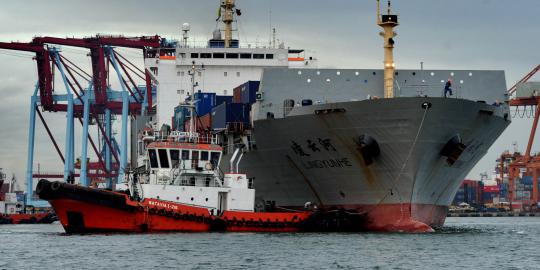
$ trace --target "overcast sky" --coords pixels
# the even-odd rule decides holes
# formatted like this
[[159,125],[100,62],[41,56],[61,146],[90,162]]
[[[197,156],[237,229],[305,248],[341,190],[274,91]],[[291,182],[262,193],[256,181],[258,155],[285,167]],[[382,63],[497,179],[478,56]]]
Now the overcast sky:
[[[538,48],[540,37],[538,33],[540,2],[536,0],[400,0],[392,3],[401,23],[397,30],[395,57],[398,68],[419,68],[419,62],[424,61],[426,69],[488,69],[505,70],[509,87],[540,62]],[[35,35],[86,36],[102,33],[133,35],[149,35],[158,34],[165,37],[180,38],[180,24],[190,22],[193,39],[203,41],[209,38],[214,29],[218,0],[185,1],[179,0],[156,1],[138,0],[49,1],[28,0],[4,2],[0,11],[0,41],[28,41]],[[237,0],[237,6],[243,11],[239,21],[239,35],[242,42],[268,44],[271,26],[277,28],[277,38],[288,46],[306,49],[319,58],[319,67],[360,68],[382,68],[382,39],[378,36],[379,28],[375,23],[375,0],[304,0]],[[0,51],[0,92],[2,96],[0,108],[0,167],[16,174],[20,181],[24,180],[26,166],[29,101],[37,75],[35,64],[28,54],[14,54],[9,51]],[[512,142],[517,140],[519,149],[523,151],[530,131],[531,119],[516,119],[468,176],[477,179],[480,172],[493,170],[495,158],[505,149],[512,149]],[[41,171],[61,171],[60,161],[38,120],[36,142],[36,165],[39,160]],[[63,150],[65,117],[49,114],[45,114]],[[65,52],[88,66],[88,60],[84,51],[66,48]]]

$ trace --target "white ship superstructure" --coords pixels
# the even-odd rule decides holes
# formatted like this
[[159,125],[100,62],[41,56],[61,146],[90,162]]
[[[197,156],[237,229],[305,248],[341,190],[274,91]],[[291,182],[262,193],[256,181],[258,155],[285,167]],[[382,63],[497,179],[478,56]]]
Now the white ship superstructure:
[[149,53],[155,57],[146,58],[145,63],[146,68],[150,70],[159,83],[157,87],[157,118],[155,122],[159,128],[162,124],[170,125],[171,113],[176,106],[187,97],[191,86],[191,79],[188,73],[193,64],[205,66],[196,73],[196,91],[215,93],[219,95],[233,95],[232,89],[248,81],[260,81],[264,68],[308,68],[317,66],[316,58],[312,56],[306,56],[305,50],[287,48],[284,43],[263,46],[250,44],[244,44],[235,39],[231,40],[229,48],[225,46],[225,42],[219,29],[214,30],[212,37],[205,46],[196,46],[189,42],[189,35],[190,27],[186,22],[182,27],[184,37],[182,41],[162,41],[163,47]]

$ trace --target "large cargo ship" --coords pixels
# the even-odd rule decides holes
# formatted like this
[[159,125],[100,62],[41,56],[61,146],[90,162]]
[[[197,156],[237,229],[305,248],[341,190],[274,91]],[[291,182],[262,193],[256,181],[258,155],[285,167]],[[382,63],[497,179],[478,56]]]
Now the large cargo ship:
[[[214,127],[213,132],[221,136],[224,152],[223,169],[230,168],[229,157],[237,148],[243,148],[244,158],[237,166],[255,180],[258,206],[273,205],[289,209],[303,209],[307,206],[329,209],[339,209],[368,216],[368,229],[386,231],[418,231],[412,228],[436,228],[443,225],[448,208],[462,180],[510,123],[504,71],[494,70],[452,70],[396,69],[392,54],[397,18],[388,8],[388,14],[377,13],[377,22],[383,29],[385,57],[383,69],[318,69],[316,58],[307,56],[304,50],[291,49],[274,42],[265,47],[242,46],[232,35],[235,10],[234,1],[226,0],[221,3],[225,38],[218,29],[205,46],[196,46],[189,41],[189,25],[183,25],[183,41],[166,43],[144,62],[158,82],[156,115],[132,124],[132,160],[148,167],[140,137],[145,121],[150,121],[156,128],[164,124],[171,125],[171,117],[178,100],[186,99],[192,83],[203,94],[231,95],[234,88],[248,81],[261,81],[254,99],[233,96],[233,102],[242,102],[251,106],[249,119],[230,120],[214,110],[206,118],[223,119],[224,125]],[[195,65],[204,65],[192,81],[187,72]]]

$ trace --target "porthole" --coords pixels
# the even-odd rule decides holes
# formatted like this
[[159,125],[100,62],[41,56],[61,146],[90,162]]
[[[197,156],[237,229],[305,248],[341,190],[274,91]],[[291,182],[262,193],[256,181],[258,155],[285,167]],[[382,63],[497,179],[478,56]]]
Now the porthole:
[[336,74],[337,75],[339,76],[341,73],[340,71],[337,71]]
[[191,201],[195,200],[193,199],[195,198],[191,197]]
[[357,72],[356,70],[355,75],[358,76],[359,74],[358,70]]
[[205,201],[208,201],[208,198],[205,198]]
[[469,72],[468,76],[469,74],[469,77],[472,77],[473,73],[472,75],[472,72]]
[[454,76],[454,72],[451,72],[450,75],[451,76],[453,77]]
[[177,202],[179,199],[179,197],[176,197]]
[[436,74],[433,72],[431,72],[430,75],[433,76]]
[[326,82],[330,82],[331,81],[329,77],[328,79],[327,77]]
[[316,74],[319,75],[320,75],[320,71],[317,71]]
[[463,84],[465,82],[462,80],[460,80],[460,84]]
[[372,73],[375,77],[376,73],[376,72],[372,72]]
[[299,71],[297,72],[299,76],[300,75],[302,74],[302,71]]
[[309,77],[307,80],[307,83],[310,83],[311,81],[311,79]]

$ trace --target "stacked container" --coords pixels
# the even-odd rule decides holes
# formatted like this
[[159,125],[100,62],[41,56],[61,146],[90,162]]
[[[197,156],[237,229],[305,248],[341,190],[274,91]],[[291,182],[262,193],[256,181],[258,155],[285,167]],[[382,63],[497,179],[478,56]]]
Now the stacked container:
[[238,103],[222,103],[212,109],[211,117],[212,127],[213,129],[222,130],[227,128],[231,124],[237,125],[241,125],[245,127],[249,126],[250,105],[246,104]]
[[[211,113],[206,114],[206,115],[195,118],[195,123],[197,131],[198,132],[206,131],[212,129],[212,113]],[[190,123],[189,119],[184,122],[184,131],[190,131],[189,128]]]
[[256,93],[258,92],[260,84],[260,81],[247,81],[247,82],[241,85],[234,88],[233,91],[233,102],[238,103],[251,104],[255,102],[256,100]]
[[233,96],[226,96],[216,95],[215,100],[215,106],[217,106],[223,103],[232,103],[233,101]]
[[214,93],[203,93],[199,91],[199,92],[195,93],[195,97],[196,103],[195,107],[196,109],[197,115],[205,115],[211,112],[212,108],[216,105],[216,94]]

